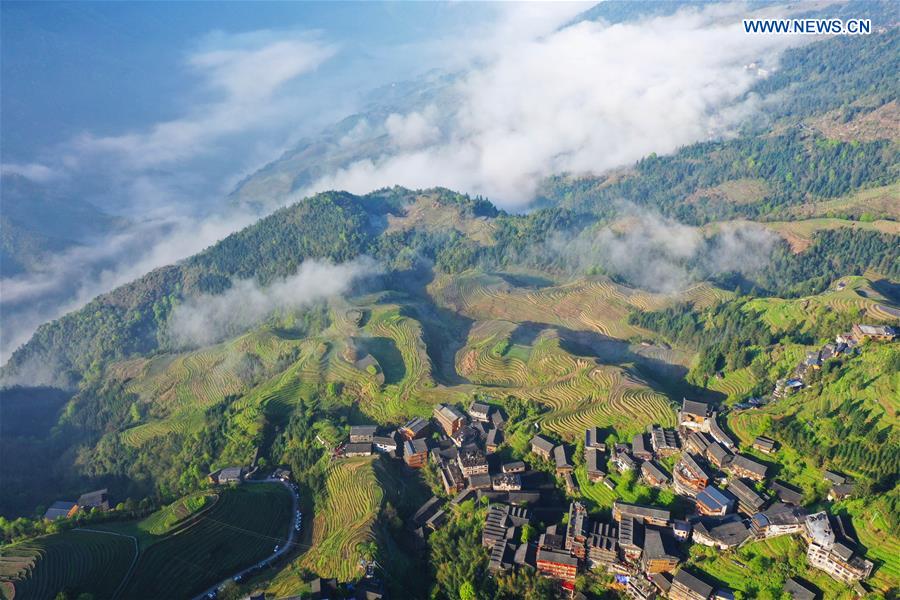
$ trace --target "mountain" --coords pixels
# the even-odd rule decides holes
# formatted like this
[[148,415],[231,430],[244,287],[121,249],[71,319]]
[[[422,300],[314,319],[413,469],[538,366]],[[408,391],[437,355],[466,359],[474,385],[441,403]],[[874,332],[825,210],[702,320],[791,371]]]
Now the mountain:
[[[898,341],[854,334],[853,347],[836,348],[858,324],[897,326],[900,310],[900,229],[896,207],[899,147],[895,129],[876,126],[893,118],[891,93],[897,29],[865,38],[828,40],[788,52],[782,74],[765,81],[783,100],[731,139],[692,144],[666,156],[649,155],[630,167],[592,176],[560,174],[544,182],[540,207],[526,214],[508,214],[484,199],[445,189],[388,188],[361,195],[333,191],[306,197],[176,264],[152,272],[43,327],[2,367],[6,386],[0,394],[0,465],[3,548],[2,590],[52,597],[62,589],[104,596],[146,588],[168,597],[191,597],[228,578],[222,594],[302,595],[315,575],[362,587],[381,581],[393,597],[554,598],[559,587],[527,568],[491,576],[490,565],[532,541],[551,524],[563,531],[584,519],[610,526],[616,502],[650,504],[681,519],[694,513],[694,500],[672,488],[651,486],[635,472],[617,472],[611,451],[601,455],[602,483],[584,457],[585,429],[596,427],[604,445],[639,443],[650,427],[676,428],[683,399],[709,403],[721,435],[767,472],[752,490],[772,502],[775,479],[795,489],[806,512],[827,511],[852,556],[871,561],[870,598],[892,598],[900,587],[898,455]],[[434,451],[419,470],[393,455],[347,456],[366,449],[347,445],[352,426],[370,425],[386,436],[415,417],[430,419],[441,403],[465,412],[475,400],[506,419],[484,464],[497,476],[499,464],[524,460],[534,519],[498,545],[483,546],[486,520],[506,522],[476,497],[454,503],[453,443],[436,430],[424,438]],[[783,536],[723,550],[688,541],[674,551],[687,571],[742,598],[779,597],[788,578],[799,578],[829,598],[854,598],[855,590],[811,565],[801,536]],[[382,132],[345,147],[335,141],[362,122],[358,116],[275,162],[240,186],[234,201],[260,203],[303,188],[321,169],[370,151]],[[115,506],[53,522],[25,518],[58,501],[106,487]],[[581,568],[575,586],[593,598],[613,594],[605,570]],[[543,460],[529,450],[536,431],[564,450],[558,463]],[[250,471],[246,486],[217,485],[222,469],[239,465]],[[829,500],[828,470],[853,483],[852,491]],[[672,473],[684,446],[654,456],[658,469]],[[289,469],[296,489],[262,479],[276,467]],[[403,102],[416,102],[428,93],[414,85],[396,92]],[[789,377],[803,380],[797,394],[782,393]],[[773,440],[772,454],[759,449],[758,435]],[[76,550],[80,559],[55,570]],[[736,479],[724,461],[721,477]],[[474,444],[489,450],[476,431]]]
[[83,242],[107,235],[124,226],[124,220],[109,215],[85,201],[67,196],[47,185],[37,183],[18,174],[4,174],[0,179],[0,187],[3,197],[3,214],[0,223],[0,262],[3,266],[2,276],[7,277],[39,269],[42,261],[54,254]]

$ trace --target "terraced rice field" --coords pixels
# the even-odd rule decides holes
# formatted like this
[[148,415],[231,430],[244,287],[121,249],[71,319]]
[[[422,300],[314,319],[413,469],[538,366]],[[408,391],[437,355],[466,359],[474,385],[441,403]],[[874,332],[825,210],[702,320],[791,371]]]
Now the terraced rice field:
[[186,434],[199,430],[203,425],[204,419],[202,410],[186,408],[165,419],[151,421],[147,423],[133,427],[121,432],[120,436],[123,442],[134,447],[140,447],[151,439],[171,433]]
[[291,521],[291,501],[289,492],[279,484],[246,484],[240,487],[224,491],[214,506],[175,534],[166,536],[143,550],[133,573],[121,594],[122,598],[180,598],[189,597],[233,573],[253,564],[272,554],[275,545],[284,544]]
[[544,323],[563,326],[571,329],[595,332],[612,338],[625,339],[637,335],[646,335],[650,333],[627,323],[627,315],[632,309],[657,310],[677,301],[690,301],[705,307],[727,298],[732,294],[705,284],[697,285],[678,295],[665,295],[646,293],[617,284],[605,278],[580,279],[566,284],[538,289],[512,287],[500,277],[476,272],[471,272],[450,278],[441,279],[430,286],[430,292],[439,304],[444,304],[465,315],[480,320],[499,320]]
[[[329,466],[326,476],[326,494],[323,502],[317,504],[313,530],[312,548],[299,561],[301,566],[309,569],[323,577],[335,577],[342,581],[351,580],[359,574],[358,561],[360,557],[359,545],[374,539],[373,526],[381,506],[383,494],[374,471],[375,456],[336,460]],[[271,591],[280,591],[277,577]]]
[[0,580],[10,581],[15,589],[16,598],[39,600],[53,598],[64,588],[92,594],[98,598],[111,598],[126,575],[136,553],[135,542],[131,538],[106,533],[78,530],[70,530],[6,547],[0,550]]
[[729,372],[721,379],[714,377],[710,378],[707,384],[708,388],[725,394],[730,398],[738,397],[747,394],[756,384],[756,380],[748,368],[744,368],[736,371]]
[[401,314],[398,307],[389,307],[374,315],[366,328],[371,334],[392,339],[401,355],[405,366],[405,378],[391,390],[402,398],[407,399],[414,392],[421,387],[433,387],[432,364],[426,350],[421,324],[416,320]]
[[838,280],[846,285],[840,290],[833,289],[814,296],[791,300],[772,298],[754,300],[746,304],[746,309],[761,312],[764,320],[776,331],[794,327],[807,328],[817,311],[824,307],[834,311],[844,313],[859,312],[866,321],[883,321],[889,323],[897,323],[897,317],[891,312],[897,308],[872,288],[869,280],[862,277],[848,277]]
[[886,522],[879,508],[863,507],[859,510],[851,511],[852,521],[860,542],[867,550],[866,557],[875,562],[877,567],[871,580],[874,586],[884,591],[900,588],[900,540],[897,535]]

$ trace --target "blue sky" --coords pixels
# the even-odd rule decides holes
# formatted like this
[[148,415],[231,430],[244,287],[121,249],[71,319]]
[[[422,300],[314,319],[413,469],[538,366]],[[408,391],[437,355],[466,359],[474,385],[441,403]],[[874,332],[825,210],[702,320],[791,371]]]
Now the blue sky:
[[197,94],[196,75],[184,67],[185,56],[210,42],[215,31],[225,36],[260,30],[309,32],[339,49],[326,67],[312,74],[317,88],[347,95],[360,94],[377,84],[413,76],[428,67],[415,53],[403,52],[402,48],[446,35],[459,35],[495,17],[496,5],[485,3],[444,3],[422,2],[387,3],[327,2],[221,2],[103,2],[3,2],[0,6],[2,30],[2,106],[3,162],[35,161],[46,147],[59,144],[86,130],[96,135],[110,135],[154,122],[177,118]]

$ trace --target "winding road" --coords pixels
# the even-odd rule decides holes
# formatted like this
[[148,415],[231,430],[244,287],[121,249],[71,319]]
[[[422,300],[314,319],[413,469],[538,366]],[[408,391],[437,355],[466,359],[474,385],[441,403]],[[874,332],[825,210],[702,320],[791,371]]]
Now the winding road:
[[259,480],[245,480],[244,485],[250,484],[267,483],[278,483],[282,485],[289,491],[292,501],[291,519],[289,525],[289,534],[287,539],[283,544],[279,544],[279,550],[256,563],[224,579],[195,596],[193,600],[202,600],[209,594],[217,590],[236,577],[242,577],[248,574],[253,570],[262,567],[267,566],[287,552],[295,545],[295,539],[298,533],[294,526],[294,519],[299,507],[299,501],[298,494],[294,489],[289,482],[286,482],[279,479],[268,478]]

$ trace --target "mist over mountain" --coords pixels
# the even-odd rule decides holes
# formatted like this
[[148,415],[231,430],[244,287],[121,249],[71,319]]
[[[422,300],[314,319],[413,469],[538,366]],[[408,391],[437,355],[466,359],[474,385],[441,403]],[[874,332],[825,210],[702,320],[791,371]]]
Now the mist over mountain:
[[[696,598],[779,598],[802,589],[823,600],[894,599],[900,589],[900,423],[897,418],[900,359],[900,23],[891,2],[656,2],[610,0],[592,3],[0,3],[0,134],[0,597],[38,599],[316,597],[469,600],[650,598],[690,588]],[[872,19],[864,35],[749,35],[741,23],[751,19]]]

